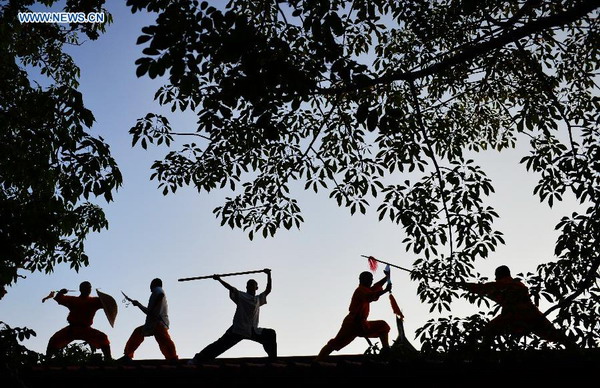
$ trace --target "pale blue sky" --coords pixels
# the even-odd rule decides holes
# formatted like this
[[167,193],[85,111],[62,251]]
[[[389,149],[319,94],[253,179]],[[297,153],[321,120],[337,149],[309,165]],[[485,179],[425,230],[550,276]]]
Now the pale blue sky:
[[[100,201],[110,223],[108,230],[90,235],[86,245],[91,265],[77,273],[61,265],[51,275],[32,274],[11,288],[0,304],[0,319],[12,326],[31,327],[38,335],[24,343],[33,350],[43,353],[50,335],[66,325],[67,309],[50,300],[42,304],[41,300],[49,291],[64,288],[76,289],[81,281],[90,280],[93,286],[114,297],[120,305],[115,327],[111,328],[101,311],[96,316],[94,326],[109,335],[114,358],[120,357],[127,339],[134,328],[143,323],[144,315],[136,308],[122,304],[121,290],[145,304],[148,298],[150,281],[155,277],[162,277],[170,308],[171,334],[181,358],[188,358],[219,337],[230,325],[235,307],[222,286],[213,280],[178,282],[177,278],[267,268],[272,268],[273,290],[261,312],[260,325],[277,330],[280,356],[315,355],[338,330],[358,281],[358,274],[369,268],[362,254],[369,254],[408,268],[415,258],[401,246],[402,230],[388,221],[379,222],[373,205],[366,215],[350,216],[348,209],[339,208],[325,193],[297,192],[305,221],[300,230],[279,231],[274,238],[249,240],[244,232],[223,227],[211,212],[227,193],[199,194],[189,187],[165,198],[157,188],[157,182],[149,180],[151,163],[167,153],[167,148],[133,149],[128,131],[145,113],[160,111],[152,98],[160,82],[135,77],[135,61],[142,51],[135,43],[141,28],[151,23],[155,15],[130,13],[120,1],[108,4],[115,21],[98,40],[73,49],[73,55],[81,70],[81,87],[87,107],[93,111],[97,121],[92,130],[106,140],[123,173],[124,183],[111,204]],[[539,263],[553,259],[554,227],[561,217],[575,210],[573,203],[561,203],[551,210],[531,195],[536,179],[518,163],[525,149],[475,155],[493,181],[496,192],[489,200],[501,217],[495,226],[505,234],[506,244],[475,266],[479,272],[491,276],[496,266],[507,263],[515,273],[533,271]],[[416,291],[416,283],[410,282],[407,273],[395,269],[392,273],[393,292],[406,317],[405,326],[410,340],[418,347],[413,331],[435,315],[428,313],[429,306],[420,304]],[[397,336],[393,314],[386,297],[372,305],[370,319],[383,319],[392,325],[391,340]],[[261,346],[244,340],[221,357],[264,356]],[[162,358],[154,339],[148,337],[136,354],[136,358]],[[175,129],[195,129],[194,115],[167,114]],[[362,353],[367,347],[366,341],[360,338],[336,354]],[[477,306],[461,304],[452,313],[457,317],[477,312]],[[225,279],[242,290],[250,276]],[[267,276],[258,273],[259,293],[264,287]],[[375,276],[382,276],[381,268]]]

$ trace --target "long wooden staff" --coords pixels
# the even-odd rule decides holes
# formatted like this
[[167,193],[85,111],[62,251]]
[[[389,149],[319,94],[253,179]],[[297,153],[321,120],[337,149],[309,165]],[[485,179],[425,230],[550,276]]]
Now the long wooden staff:
[[215,276],[224,277],[229,276],[242,275],[255,273],[266,272],[263,270],[254,270],[250,271],[246,271],[229,273],[219,274],[208,275],[195,277],[183,278],[177,280],[181,282],[186,281],[197,280],[206,279],[210,279],[214,277]]

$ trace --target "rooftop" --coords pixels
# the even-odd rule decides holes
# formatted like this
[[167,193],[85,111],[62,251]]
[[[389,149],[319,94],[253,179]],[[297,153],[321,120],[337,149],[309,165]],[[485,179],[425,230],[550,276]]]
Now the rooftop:
[[419,356],[409,360],[381,359],[376,356],[356,355],[331,356],[326,362],[314,362],[315,356],[282,357],[272,362],[265,358],[224,358],[198,365],[187,365],[187,358],[171,364],[163,360],[135,360],[127,364],[110,363],[95,365],[82,365],[60,366],[40,365],[23,370],[21,376],[27,387],[78,387],[141,386],[145,388],[158,387],[219,387],[284,386],[288,388],[299,387],[340,386],[349,387],[370,385],[378,382],[412,386],[417,382],[419,387],[475,387],[510,380],[511,387],[547,384],[550,388],[559,384],[588,384],[600,365],[600,348],[573,353],[562,351],[546,351],[507,353],[487,359],[477,358],[470,360],[433,360]]

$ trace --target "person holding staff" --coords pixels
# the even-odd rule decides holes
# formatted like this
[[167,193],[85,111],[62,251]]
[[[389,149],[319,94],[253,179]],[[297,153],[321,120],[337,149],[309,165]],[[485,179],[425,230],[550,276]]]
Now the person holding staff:
[[272,286],[271,269],[264,269],[263,271],[267,276],[267,284],[265,290],[261,293],[257,295],[258,285],[257,281],[253,279],[248,280],[246,284],[246,292],[240,291],[222,279],[220,275],[213,275],[212,278],[222,284],[229,292],[230,299],[236,304],[236,308],[232,324],[220,338],[207,346],[200,352],[194,356],[190,363],[195,364],[214,359],[241,341],[246,339],[260,343],[271,360],[277,358],[277,349],[276,334],[275,330],[268,328],[262,328],[258,327],[260,307],[267,303],[267,296],[271,293]]

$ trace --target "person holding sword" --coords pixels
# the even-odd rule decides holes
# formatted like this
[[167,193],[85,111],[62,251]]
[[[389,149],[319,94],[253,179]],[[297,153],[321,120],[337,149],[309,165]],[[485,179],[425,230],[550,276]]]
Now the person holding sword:
[[57,332],[50,338],[47,346],[46,355],[48,359],[55,355],[59,350],[76,340],[82,340],[89,344],[93,349],[101,349],[105,361],[112,361],[110,342],[106,334],[96,329],[92,328],[93,320],[96,312],[104,308],[100,298],[91,296],[92,286],[90,282],[84,281],[79,285],[80,296],[70,296],[66,295],[69,290],[65,289],[61,289],[58,293],[52,292],[43,301],[52,297],[59,304],[69,308],[69,313],[67,319],[69,324],[65,327]]
[[146,337],[153,336],[157,342],[161,352],[167,361],[177,361],[179,358],[177,354],[176,347],[169,334],[169,328],[168,305],[161,278],[156,278],[151,281],[150,286],[151,295],[147,306],[142,305],[139,301],[131,299],[124,294],[127,300],[144,312],[146,316],[144,325],[135,328],[125,346],[124,352],[124,356],[119,359],[120,362],[128,362],[132,360],[136,351]]

